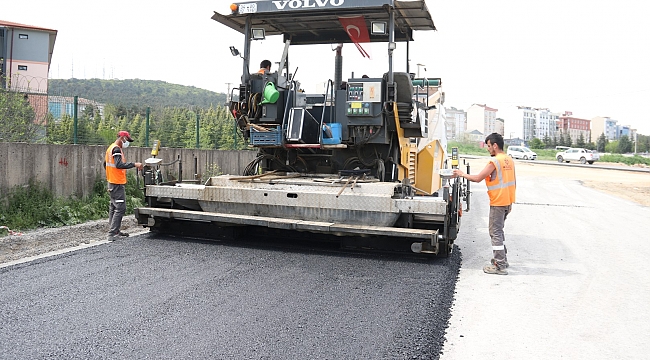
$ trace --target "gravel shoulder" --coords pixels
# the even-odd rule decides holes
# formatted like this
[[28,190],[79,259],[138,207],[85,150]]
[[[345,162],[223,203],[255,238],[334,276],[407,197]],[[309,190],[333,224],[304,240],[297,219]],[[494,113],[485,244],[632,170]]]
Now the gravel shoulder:
[[[108,219],[98,220],[70,226],[66,226],[58,228],[45,228],[37,229],[25,232],[21,235],[8,236],[0,237],[0,264],[13,262],[22,259],[37,256],[48,253],[61,251],[83,245],[91,245],[106,242],[108,230]],[[138,227],[134,215],[123,217],[122,230],[130,233],[148,231]]]

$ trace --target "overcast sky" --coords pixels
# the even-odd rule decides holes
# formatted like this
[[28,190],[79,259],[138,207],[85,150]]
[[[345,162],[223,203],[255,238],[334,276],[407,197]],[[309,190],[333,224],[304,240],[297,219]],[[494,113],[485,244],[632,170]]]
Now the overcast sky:
[[[438,32],[417,32],[411,47],[411,71],[416,73],[420,62],[420,76],[441,77],[446,97],[445,106],[466,109],[475,102],[499,109],[497,116],[505,119],[507,137],[514,121],[513,112],[517,105],[546,108],[556,112],[572,111],[575,116],[588,119],[598,116],[607,116],[638,129],[640,133],[650,135],[650,114],[647,110],[650,96],[650,2],[641,0],[551,0],[537,1],[493,0],[426,0]],[[23,0],[3,2],[0,19],[58,30],[50,72],[50,78],[108,78],[160,80],[226,93],[228,83],[239,84],[242,69],[241,60],[231,56],[228,47],[233,45],[242,50],[244,36],[209,19],[213,12],[229,13],[229,1],[140,1]],[[334,54],[328,45],[317,47],[295,47],[290,50],[290,66],[307,92],[318,91],[318,84],[333,78]],[[370,46],[372,60],[363,59],[354,46],[344,45],[344,79],[353,73],[379,77],[387,68],[386,44]],[[281,39],[270,39],[255,43],[251,59],[253,72],[262,59],[278,62],[282,52]],[[396,70],[405,70],[405,45],[399,44],[395,60]]]

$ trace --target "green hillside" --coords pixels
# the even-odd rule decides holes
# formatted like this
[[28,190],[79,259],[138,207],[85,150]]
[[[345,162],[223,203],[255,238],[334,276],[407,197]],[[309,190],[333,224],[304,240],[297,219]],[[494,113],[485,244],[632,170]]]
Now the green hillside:
[[205,108],[225,104],[226,95],[190,86],[177,85],[157,80],[142,80],[138,79],[116,80],[84,79],[49,79],[48,86],[49,95],[75,96],[107,104],[111,104],[127,108],[164,107],[194,107]]

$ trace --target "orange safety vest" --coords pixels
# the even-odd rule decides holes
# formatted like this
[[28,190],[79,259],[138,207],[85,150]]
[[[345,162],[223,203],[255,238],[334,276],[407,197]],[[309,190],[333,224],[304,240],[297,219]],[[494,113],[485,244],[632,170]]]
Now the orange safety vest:
[[494,164],[496,170],[485,179],[488,191],[488,195],[490,199],[490,206],[508,206],[515,202],[516,183],[515,172],[515,167],[513,159],[509,156],[503,153],[500,153],[489,160]]
[[[112,153],[114,148],[118,146],[114,142],[107,150],[105,156],[106,169],[106,173],[107,181],[112,184],[126,184],[126,169],[119,169],[116,167],[114,158]],[[120,150],[122,158],[122,162],[126,162],[126,159],[123,153],[121,147]]]

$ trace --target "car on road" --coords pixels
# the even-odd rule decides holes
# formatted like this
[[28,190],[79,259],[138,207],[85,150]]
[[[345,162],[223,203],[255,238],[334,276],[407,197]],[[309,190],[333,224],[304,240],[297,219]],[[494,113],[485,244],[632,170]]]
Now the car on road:
[[511,156],[513,158],[517,159],[530,160],[534,160],[537,158],[537,154],[528,148],[524,146],[509,146],[507,149],[507,155]]
[[589,164],[593,164],[594,162],[599,160],[599,152],[581,148],[569,148],[564,151],[558,152],[556,156],[557,161],[561,163],[564,162],[568,163],[571,161],[578,161],[582,164],[588,163]]

